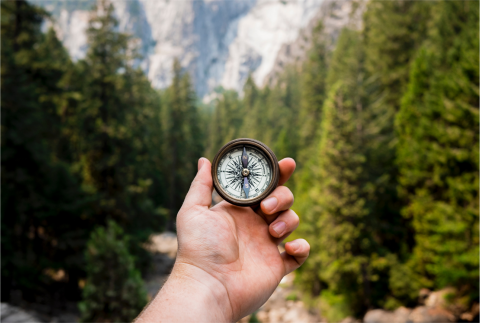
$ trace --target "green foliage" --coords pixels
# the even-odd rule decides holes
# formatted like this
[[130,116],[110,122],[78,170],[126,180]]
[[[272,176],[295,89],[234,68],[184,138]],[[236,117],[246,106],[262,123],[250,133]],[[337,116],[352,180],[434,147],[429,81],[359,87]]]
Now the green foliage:
[[[143,269],[148,267],[149,255],[141,246],[152,232],[162,230],[165,215],[166,193],[163,153],[160,148],[164,134],[161,125],[160,94],[152,88],[144,73],[130,65],[134,56],[128,49],[128,37],[116,31],[117,23],[113,16],[113,8],[107,1],[100,2],[95,9],[88,32],[90,46],[85,60],[73,63],[53,31],[41,33],[41,24],[46,14],[41,10],[23,1],[2,2],[2,187],[2,277],[5,283],[2,288],[2,299],[9,301],[11,291],[20,291],[28,301],[40,295],[47,298],[56,293],[55,288],[71,302],[79,298],[78,281],[85,276],[84,249],[90,233],[95,226],[104,226],[108,218],[114,219],[131,235],[132,243],[128,246],[135,255],[136,265]],[[53,281],[45,272],[64,269],[66,278],[60,283]]]
[[[399,110],[401,95],[405,91],[409,75],[409,67],[416,51],[420,46],[425,38],[432,4],[424,1],[410,1],[399,0],[395,1],[369,1],[363,20],[365,25],[363,31],[366,55],[366,67],[375,82],[377,93],[373,96],[374,100],[379,100],[383,107],[378,107],[386,113],[394,113]],[[389,122],[394,122],[390,117]]]
[[325,43],[323,32],[323,25],[321,21],[316,27],[312,38],[312,42],[308,58],[302,68],[301,87],[300,108],[298,112],[298,126],[300,127],[298,131],[298,151],[300,166],[301,168],[314,153],[314,148],[318,142],[318,125],[320,124],[322,107],[326,96],[327,78],[328,71],[327,66],[328,52]]
[[[366,267],[370,264],[368,257],[372,242],[365,218],[368,214],[365,208],[365,198],[362,193],[360,184],[365,158],[360,149],[358,132],[356,126],[356,110],[349,99],[342,83],[338,83],[331,88],[323,109],[321,132],[321,139],[318,151],[318,165],[314,188],[310,190],[311,203],[302,215],[303,223],[301,231],[308,239],[316,237],[312,249],[313,258],[309,262],[308,266],[315,270],[321,281],[328,282],[329,289],[336,294],[356,293],[343,300],[355,311],[362,300],[370,301],[369,281]],[[354,302],[349,304],[350,299]]]
[[208,124],[208,130],[206,156],[213,158],[218,149],[230,140],[241,137],[253,138],[262,141],[274,149],[279,159],[286,157],[296,157],[298,132],[297,120],[300,107],[298,103],[300,95],[300,85],[297,81],[298,73],[294,68],[288,68],[272,87],[267,87],[260,89],[256,86],[251,75],[247,80],[244,88],[243,99],[234,91],[219,90],[214,109],[210,116]]
[[128,64],[127,45],[128,37],[115,31],[118,23],[113,16],[113,6],[103,0],[95,10],[96,15],[91,19],[87,33],[90,46],[85,60],[79,63],[82,82],[79,86],[82,97],[77,106],[78,122],[77,134],[78,156],[83,182],[99,199],[95,210],[101,222],[109,216],[124,224],[134,223],[132,216],[138,221],[139,217],[147,216],[153,213],[151,204],[146,201],[148,187],[152,181],[147,178],[142,178],[141,168],[134,165],[141,165],[141,161],[146,158],[146,143],[140,136],[147,131],[145,122],[148,106],[143,106],[144,101],[134,84],[142,80],[143,76],[131,68]]
[[87,245],[86,254],[86,264],[87,280],[83,292],[83,301],[79,304],[82,322],[130,322],[138,315],[147,303],[146,294],[139,271],[134,268],[134,260],[129,251],[129,239],[115,222],[109,221],[106,229],[100,227],[93,231]]
[[152,232],[161,230],[164,220],[164,216],[162,195],[165,191],[162,186],[166,172],[159,174],[158,169],[162,169],[162,153],[157,146],[163,135],[158,129],[161,127],[159,96],[151,87],[143,72],[133,67],[132,60],[136,57],[128,48],[129,37],[117,31],[118,23],[113,14],[113,5],[107,1],[100,1],[94,9],[87,31],[89,46],[85,59],[78,63],[76,72],[79,81],[74,85],[81,94],[73,104],[74,114],[71,119],[73,132],[71,139],[76,148],[74,152],[75,168],[82,179],[83,185],[96,200],[93,208],[96,224],[104,225],[107,218],[113,219],[123,227],[135,242],[132,246],[136,254],[140,254],[137,265],[145,269],[148,264],[148,254],[140,246]]
[[425,38],[429,20],[432,3],[421,1],[373,1],[369,2],[363,19],[364,27],[362,33],[365,68],[364,85],[364,92],[368,100],[364,106],[365,112],[364,145],[367,162],[367,177],[368,183],[365,187],[368,193],[368,207],[375,221],[371,223],[376,226],[379,233],[378,238],[379,246],[397,254],[409,249],[413,245],[408,221],[402,218],[399,211],[402,203],[397,194],[398,177],[398,169],[395,162],[397,138],[394,128],[395,116],[399,109],[402,94],[405,90],[413,57]]
[[183,202],[183,200],[197,171],[197,162],[204,150],[203,139],[203,129],[200,128],[200,116],[195,103],[195,94],[188,74],[182,73],[179,61],[175,60],[173,67],[173,71],[174,77],[171,85],[164,93],[164,103],[162,113],[162,118],[164,133],[164,143],[162,146],[162,154],[164,161],[163,168],[168,175],[167,179],[168,187],[168,206],[170,214],[169,225],[170,230],[174,230],[174,225],[175,217]]
[[285,300],[289,301],[287,300],[295,301],[299,300],[298,296],[296,292],[293,292],[288,295],[287,296],[285,299]]
[[[81,254],[91,226],[87,209],[89,200],[62,155],[58,145],[63,139],[63,127],[60,114],[61,104],[69,94],[63,83],[66,70],[71,64],[67,54],[51,30],[45,35],[40,32],[41,23],[45,13],[23,1],[2,2],[1,48],[2,76],[1,98],[2,110],[2,258],[2,300],[9,301],[11,289],[21,290],[27,299],[32,300],[35,295],[51,285],[51,280],[43,274],[46,268],[67,270],[74,281],[79,274],[83,262]],[[67,286],[67,292],[72,290]]]
[[[364,28],[361,34],[347,29],[342,32],[328,65],[327,88],[329,95],[323,106],[321,133],[316,134],[320,144],[305,170],[297,176],[309,184],[299,184],[299,199],[302,204],[298,207],[302,222],[296,237],[306,237],[311,243],[314,256],[302,270],[298,281],[315,295],[320,295],[320,302],[331,319],[337,319],[353,314],[359,318],[367,308],[388,305],[385,299],[393,300],[389,276],[399,265],[394,254],[403,258],[410,242],[407,238],[409,229],[399,213],[400,203],[396,193],[395,147],[397,140],[393,126],[396,111],[399,109],[402,85],[407,83],[411,57],[425,36],[426,25],[418,24],[418,19],[425,16],[429,9],[427,5],[401,1],[369,2],[364,18]],[[343,306],[329,306],[332,302]]]
[[[371,306],[381,306],[388,288],[384,288],[388,269],[388,255],[390,251],[384,246],[384,234],[381,226],[382,221],[373,210],[374,204],[370,195],[378,188],[370,182],[372,177],[366,152],[369,120],[365,71],[363,66],[364,56],[360,33],[343,29],[330,62],[328,75],[329,85],[328,96],[323,105],[320,130],[318,134],[319,145],[301,175],[301,180],[306,179],[308,185],[303,182],[297,187],[300,205],[296,208],[301,217],[301,224],[294,236],[306,238],[311,243],[312,250],[310,259],[300,270],[301,274],[298,281],[302,287],[310,289],[314,296],[320,296],[320,303],[333,319],[337,318],[342,308],[348,308],[350,313],[360,316],[363,310]],[[342,306],[329,307],[329,301],[321,298],[324,292],[332,296],[331,300],[341,300]]]
[[209,121],[211,125],[208,130],[208,139],[207,141],[208,145],[206,149],[206,156],[212,160],[217,152],[223,145],[229,141],[239,137],[238,133],[242,123],[242,107],[236,92],[231,90],[224,90],[222,89],[218,91],[219,98],[216,101],[214,110]]
[[319,307],[322,313],[329,321],[334,322],[339,322],[347,316],[349,316],[353,314],[349,306],[350,304],[345,299],[345,295],[337,295],[329,290],[325,290],[321,292],[321,296],[319,299]]
[[[280,158],[293,157],[297,162],[297,173],[288,184],[295,193],[295,208],[301,219],[300,227],[289,239],[300,237],[308,239],[312,248],[308,261],[300,268],[296,279],[309,303],[320,308],[324,316],[335,322],[349,315],[360,317],[371,307],[395,308],[401,305],[415,306],[419,289],[454,286],[463,291],[464,305],[478,297],[478,216],[479,69],[478,1],[370,1],[366,6],[362,31],[343,29],[332,52],[321,22],[314,30],[306,61],[290,66],[271,84],[260,88],[250,75],[241,94],[219,88],[212,109],[200,109],[189,77],[175,60],[172,83],[166,90],[155,91],[142,71],[134,67],[139,56],[129,47],[131,37],[119,32],[112,5],[105,0],[96,3],[87,32],[89,49],[85,58],[73,63],[52,30],[42,34],[40,27],[46,13],[23,1],[2,2],[1,48],[2,160],[2,299],[9,300],[11,290],[22,290],[24,297],[51,294],[52,282],[44,271],[64,269],[68,278],[66,294],[78,299],[78,282],[88,271],[89,281],[84,289],[83,320],[131,320],[145,303],[139,275],[135,268],[147,268],[149,258],[141,246],[152,232],[161,230],[168,217],[167,229],[174,229],[175,216],[196,172],[196,162],[204,151],[210,159],[224,143],[243,136],[264,141]],[[88,267],[82,257],[90,232],[97,227],[87,250]],[[55,4],[55,10],[74,8],[68,4]],[[114,219],[107,230],[101,228]]]
[[249,323],[258,323],[260,322],[256,314],[258,312],[254,312],[254,314],[253,312],[249,320]]
[[478,124],[479,86],[478,39],[478,2],[453,2],[437,4],[433,24],[427,40],[417,54],[411,72],[408,88],[403,98],[401,109],[396,118],[396,124],[399,140],[397,161],[400,167],[399,189],[407,204],[402,211],[403,215],[410,220],[415,231],[415,247],[410,261],[412,269],[416,274],[426,278],[435,288],[449,285],[466,286],[478,291],[478,215]]

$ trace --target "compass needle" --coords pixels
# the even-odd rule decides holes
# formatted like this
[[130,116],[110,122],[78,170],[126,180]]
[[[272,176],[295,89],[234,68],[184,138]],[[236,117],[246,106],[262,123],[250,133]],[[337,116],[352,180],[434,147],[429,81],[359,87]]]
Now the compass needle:
[[244,180],[243,189],[245,193],[247,200],[248,198],[249,191],[250,189],[250,185],[248,181],[247,177],[244,177]]
[[248,154],[247,154],[245,146],[243,148],[242,160],[243,168],[247,168],[248,164]]

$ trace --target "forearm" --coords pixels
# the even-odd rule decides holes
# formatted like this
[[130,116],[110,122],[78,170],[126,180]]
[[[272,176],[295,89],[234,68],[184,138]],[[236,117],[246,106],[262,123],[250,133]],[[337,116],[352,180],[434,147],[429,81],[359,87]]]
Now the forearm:
[[191,265],[176,263],[171,275],[161,290],[154,299],[139,316],[136,320],[137,323],[163,322],[179,322],[183,323],[188,322],[231,322],[232,318],[231,307],[223,285],[201,269]]

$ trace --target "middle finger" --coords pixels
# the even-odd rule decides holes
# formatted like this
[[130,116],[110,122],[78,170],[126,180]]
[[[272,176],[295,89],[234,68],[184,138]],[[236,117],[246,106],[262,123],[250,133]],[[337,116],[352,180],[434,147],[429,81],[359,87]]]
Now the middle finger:
[[268,224],[275,220],[279,212],[287,210],[292,206],[294,201],[294,197],[292,193],[288,187],[283,186],[279,186],[265,199],[261,202],[260,207],[257,211],[259,214],[264,216]]

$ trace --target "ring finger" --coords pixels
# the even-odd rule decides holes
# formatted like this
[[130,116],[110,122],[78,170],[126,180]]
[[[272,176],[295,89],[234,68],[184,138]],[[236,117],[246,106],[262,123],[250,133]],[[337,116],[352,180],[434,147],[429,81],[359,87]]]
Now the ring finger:
[[282,212],[269,226],[269,231],[272,236],[277,239],[277,244],[281,243],[288,236],[298,227],[299,223],[299,217],[294,211],[289,209],[289,210]]

